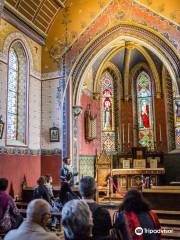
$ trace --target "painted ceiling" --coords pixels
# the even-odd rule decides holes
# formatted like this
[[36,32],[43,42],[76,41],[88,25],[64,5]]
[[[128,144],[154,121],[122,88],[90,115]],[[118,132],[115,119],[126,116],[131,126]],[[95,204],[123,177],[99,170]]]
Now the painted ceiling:
[[[84,25],[88,22],[89,18],[95,17],[103,6],[109,2],[109,0],[99,0],[95,1],[83,0],[5,0],[5,8],[7,9],[18,17],[23,19],[29,26],[30,24],[32,28],[39,29],[41,33],[47,34],[51,25],[52,29],[56,23],[54,24],[52,23],[58,21],[60,15],[62,10],[65,6],[69,6],[73,9],[76,9],[78,17],[83,14],[82,18],[80,17],[79,21],[84,21]],[[180,24],[180,1],[178,0],[134,0],[144,5],[159,14],[166,17],[171,20],[176,22],[176,23]],[[84,15],[86,17],[86,21],[82,20]],[[85,11],[84,6],[87,6]]]
[[[43,59],[45,59],[42,65],[43,72],[52,72],[57,70],[57,65],[50,56],[50,53],[53,46],[56,50],[56,44],[61,45],[63,49],[66,41],[66,45],[71,45],[92,23],[110,3],[115,2],[119,6],[125,2],[124,0],[51,0],[5,0],[4,9],[12,13],[20,19],[46,39],[46,43],[43,49]],[[161,17],[161,16],[176,25],[180,24],[180,0],[131,0],[132,4],[137,3],[148,10],[148,9]],[[125,14],[119,10],[117,18],[122,19],[121,14]],[[127,8],[128,13],[126,15],[130,18],[131,13],[128,7]],[[67,35],[65,33],[67,29]]]
[[4,7],[5,9],[13,14],[22,20],[28,25],[40,34],[45,36],[59,11],[65,7],[65,4],[66,0],[5,0]]

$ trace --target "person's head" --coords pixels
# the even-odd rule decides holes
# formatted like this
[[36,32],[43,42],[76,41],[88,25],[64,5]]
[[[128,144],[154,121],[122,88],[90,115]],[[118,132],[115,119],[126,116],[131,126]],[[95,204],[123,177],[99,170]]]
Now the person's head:
[[83,177],[80,181],[79,186],[79,190],[82,197],[87,198],[94,198],[94,194],[96,193],[96,183],[94,179],[95,178],[93,178],[90,176],[87,176]]
[[44,185],[46,182],[46,180],[44,176],[42,176],[38,178],[37,183],[39,185]]
[[53,179],[52,181],[52,176],[48,175],[47,176],[46,174],[45,179],[47,183],[52,183]]
[[123,210],[128,211],[132,211],[136,213],[145,212],[149,211],[150,209],[150,207],[148,203],[146,202],[141,193],[136,190],[129,190],[125,195],[123,202],[120,206],[120,211]]
[[6,191],[8,186],[8,180],[5,178],[0,178],[0,191]]
[[70,165],[71,161],[69,158],[65,157],[64,159],[63,157],[63,163],[69,165]]
[[28,205],[27,210],[27,221],[35,222],[36,223],[44,227],[49,223],[50,218],[51,214],[50,210],[51,208],[48,202],[42,199],[34,199],[36,200],[32,200]]
[[64,228],[65,236],[69,239],[76,239],[87,240],[92,234],[92,229],[93,223],[92,214],[90,210],[88,205],[82,200],[71,200],[65,204],[62,210],[62,223]]

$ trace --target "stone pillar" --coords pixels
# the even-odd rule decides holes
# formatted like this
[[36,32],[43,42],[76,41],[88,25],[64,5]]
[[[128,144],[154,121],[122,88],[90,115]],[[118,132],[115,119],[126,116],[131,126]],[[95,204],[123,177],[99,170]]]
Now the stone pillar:
[[[80,106],[74,106],[72,107],[73,115],[73,137],[72,135],[73,139],[73,146],[72,161],[73,173],[75,173],[79,171],[79,167],[78,162],[79,161],[78,156],[78,118],[82,110],[82,107]],[[76,177],[74,177],[74,183],[76,183],[79,179],[79,175]]]

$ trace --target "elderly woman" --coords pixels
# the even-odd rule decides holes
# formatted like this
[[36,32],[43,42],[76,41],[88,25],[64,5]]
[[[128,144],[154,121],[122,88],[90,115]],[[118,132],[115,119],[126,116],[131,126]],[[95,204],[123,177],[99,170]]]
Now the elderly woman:
[[4,233],[10,230],[10,229],[18,227],[19,225],[23,220],[22,216],[21,216],[19,211],[14,201],[10,195],[6,192],[8,185],[8,180],[5,178],[0,178],[0,233]]
[[69,201],[65,204],[62,210],[62,222],[64,229],[65,240],[87,240],[91,239],[93,222],[91,212],[87,204],[82,200],[75,200],[77,199]]

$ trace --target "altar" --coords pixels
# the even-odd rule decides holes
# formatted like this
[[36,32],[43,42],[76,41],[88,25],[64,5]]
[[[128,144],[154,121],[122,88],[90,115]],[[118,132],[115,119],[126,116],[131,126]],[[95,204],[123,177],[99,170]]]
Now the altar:
[[[119,193],[127,190],[131,188],[135,188],[141,190],[145,188],[150,188],[153,186],[161,185],[161,181],[162,177],[165,173],[165,169],[163,168],[162,161],[162,156],[159,154],[149,154],[144,147],[138,147],[132,149],[132,154],[127,156],[121,156],[114,158],[113,156],[109,155],[104,151],[97,157],[96,162],[96,174],[97,184],[100,190],[105,189],[104,191],[107,193],[113,189],[113,193]],[[109,187],[108,186],[109,182],[108,182],[110,176],[113,180]]]
[[131,188],[137,188],[141,189],[142,187],[142,178],[147,179],[149,179],[149,182],[146,187],[152,187],[149,185],[158,185],[159,183],[159,176],[165,174],[165,169],[163,168],[142,168],[138,169],[134,168],[130,168],[128,169],[112,169],[112,175],[113,179],[116,179],[118,189],[127,190]]

